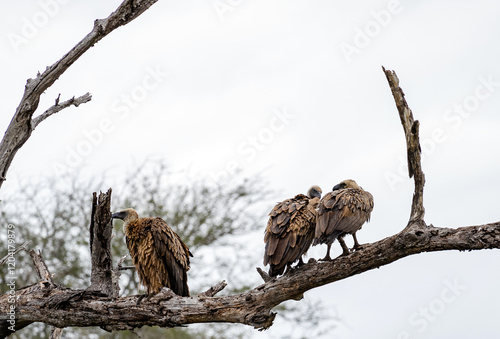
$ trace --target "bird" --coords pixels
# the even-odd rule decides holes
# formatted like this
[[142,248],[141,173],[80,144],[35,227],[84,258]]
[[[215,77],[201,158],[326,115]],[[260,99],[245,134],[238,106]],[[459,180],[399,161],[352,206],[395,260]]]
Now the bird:
[[189,296],[189,289],[187,283],[187,272],[190,268],[190,259],[193,255],[181,239],[169,226],[166,221],[158,217],[139,218],[138,214],[132,207],[112,214],[112,218],[120,219],[124,221],[123,228],[128,249],[142,285],[146,287],[146,293],[150,295],[158,293],[164,287],[168,287],[176,294],[182,296]]
[[364,190],[353,180],[347,179],[334,186],[331,191],[324,196],[319,203],[316,222],[315,237],[313,242],[313,246],[320,244],[327,244],[327,253],[325,257],[320,260],[325,261],[331,260],[330,255],[330,247],[337,238],[343,250],[342,255],[348,255],[350,252],[343,238],[347,234],[352,234],[354,241],[354,250],[362,248],[356,237],[356,233],[362,226],[365,222],[369,221],[371,213],[373,209],[374,203],[372,194]]
[[299,194],[292,198],[276,204],[269,214],[269,220],[265,232],[264,240],[265,244],[264,262],[264,266],[269,263],[269,276],[274,277],[283,274],[286,267],[289,270],[294,262],[299,260],[298,266],[303,266],[302,255],[306,253],[310,246],[315,234],[316,208],[320,200],[322,191],[320,187],[316,186],[312,186],[307,192],[307,196],[303,194]]

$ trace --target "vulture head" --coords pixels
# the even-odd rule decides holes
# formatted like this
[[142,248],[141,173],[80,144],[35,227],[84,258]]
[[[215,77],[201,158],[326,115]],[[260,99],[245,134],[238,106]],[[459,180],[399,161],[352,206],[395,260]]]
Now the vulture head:
[[332,191],[349,188],[357,189],[361,189],[361,188],[355,181],[351,179],[347,179],[334,186],[332,189]]
[[321,198],[322,191],[320,187],[315,185],[308,190],[307,195],[308,197],[312,199],[313,198]]
[[124,221],[125,225],[126,224],[132,221],[139,219],[137,212],[133,209],[132,208],[128,208],[119,212],[113,213],[111,217],[112,218],[120,219]]

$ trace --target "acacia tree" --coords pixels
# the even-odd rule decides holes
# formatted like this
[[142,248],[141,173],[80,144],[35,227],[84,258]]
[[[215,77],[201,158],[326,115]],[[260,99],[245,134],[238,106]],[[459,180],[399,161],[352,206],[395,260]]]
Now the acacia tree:
[[[368,245],[348,256],[341,257],[329,262],[318,262],[314,260],[282,277],[271,279],[260,271],[265,283],[244,292],[215,297],[227,284],[223,281],[200,293],[188,298],[179,297],[166,288],[148,301],[137,305],[139,296],[134,295],[119,297],[114,279],[121,270],[112,267],[110,244],[112,227],[110,219],[111,191],[94,196],[90,227],[90,249],[92,261],[91,283],[87,289],[71,289],[55,283],[40,253],[30,252],[38,273],[39,283],[3,295],[0,299],[0,335],[9,335],[10,314],[15,313],[15,328],[21,328],[33,322],[40,322],[57,327],[52,336],[60,335],[60,329],[68,326],[100,327],[108,331],[132,329],[143,326],[175,327],[195,323],[220,322],[246,324],[258,329],[265,329],[271,326],[276,315],[272,310],[286,300],[300,300],[304,292],[390,263],[401,258],[417,253],[450,250],[477,250],[491,248],[500,248],[500,222],[483,225],[455,228],[440,228],[427,225],[424,219],[423,193],[425,180],[420,161],[419,126],[407,104],[395,72],[383,69],[394,97],[406,138],[409,176],[414,178],[415,187],[409,221],[399,233]],[[56,104],[38,116],[34,116],[41,94],[54,83],[57,78],[93,45],[116,28],[130,22],[154,4],[154,0],[126,0],[108,18],[95,21],[93,30],[60,60],[34,79],[29,79],[22,99],[0,145],[0,186],[17,151],[28,139],[36,126],[51,115],[71,105],[78,105],[92,99],[89,94]]]

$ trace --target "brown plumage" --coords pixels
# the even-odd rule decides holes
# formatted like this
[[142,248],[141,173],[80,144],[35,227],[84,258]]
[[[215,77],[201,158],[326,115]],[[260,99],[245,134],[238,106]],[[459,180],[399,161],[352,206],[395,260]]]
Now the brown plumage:
[[193,256],[188,248],[177,235],[162,218],[139,218],[137,213],[132,209],[125,209],[125,210],[112,214],[112,218],[122,219],[124,222],[123,229],[125,234],[127,246],[140,279],[140,283],[145,286],[147,290],[147,294],[158,293],[162,287],[168,287],[175,293],[181,296],[189,296],[189,291],[187,283],[187,272],[190,267],[190,261],[189,256]]
[[321,189],[317,186],[312,186],[308,192],[308,196],[300,194],[291,199],[286,200],[277,204],[269,214],[270,217],[266,228],[264,240],[265,244],[264,265],[270,264],[269,273],[271,277],[283,274],[286,267],[290,268],[295,261],[299,260],[299,265],[303,264],[301,256],[306,253],[309,248],[314,237],[316,217],[316,207],[321,196]]
[[327,193],[320,202],[318,208],[314,245],[327,243],[327,254],[323,260],[331,260],[330,255],[330,248],[335,239],[339,239],[338,240],[343,249],[343,256],[350,253],[343,239],[346,234],[352,234],[354,241],[354,249],[361,248],[356,237],[356,233],[369,218],[374,205],[373,197],[369,192],[365,191],[353,180],[343,180],[340,184],[333,187],[332,192]]

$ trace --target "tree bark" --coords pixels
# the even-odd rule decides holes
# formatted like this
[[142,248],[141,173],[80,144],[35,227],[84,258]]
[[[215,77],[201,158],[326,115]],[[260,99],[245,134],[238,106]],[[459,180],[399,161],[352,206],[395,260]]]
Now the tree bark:
[[91,283],[89,290],[99,291],[108,296],[115,297],[119,296],[114,293],[112,275],[113,277],[111,247],[112,229],[112,225],[110,208],[111,204],[111,188],[105,193],[100,193],[98,199],[95,192],[93,196],[92,214],[90,228],[90,241],[91,261],[92,265],[91,272]]

